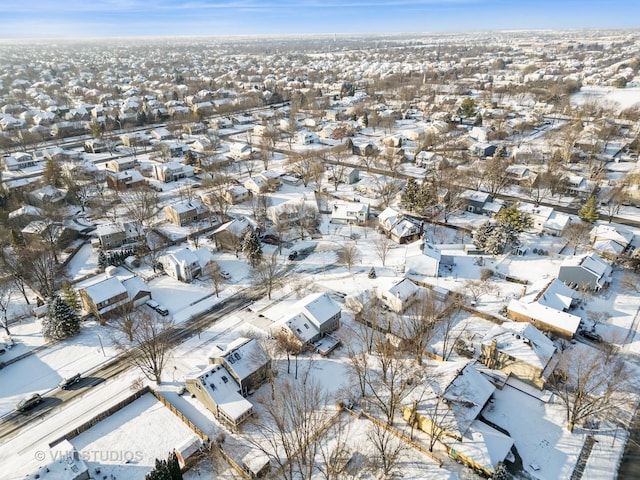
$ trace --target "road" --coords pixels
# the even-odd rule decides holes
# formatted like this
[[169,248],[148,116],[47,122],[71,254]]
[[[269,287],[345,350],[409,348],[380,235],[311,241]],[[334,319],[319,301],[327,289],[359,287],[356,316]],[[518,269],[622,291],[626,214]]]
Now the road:
[[[3,417],[0,421],[0,444],[20,433],[23,428],[36,419],[41,420],[55,410],[66,406],[75,399],[81,397],[92,387],[115,377],[132,367],[130,355],[138,354],[135,349],[119,356],[86,374],[82,380],[67,390],[56,389],[49,395],[43,396],[43,401],[33,408],[23,413],[13,412]],[[262,296],[262,291],[246,289],[214,306],[212,311],[203,313],[184,323],[174,327],[170,335],[171,345],[175,346],[208,327],[215,322],[234,312],[246,307]]]

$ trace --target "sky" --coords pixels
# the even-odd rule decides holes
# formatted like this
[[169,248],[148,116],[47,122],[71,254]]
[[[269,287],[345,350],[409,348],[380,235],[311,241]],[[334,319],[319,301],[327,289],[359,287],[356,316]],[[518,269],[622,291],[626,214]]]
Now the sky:
[[640,28],[640,0],[634,0],[0,0],[0,38],[97,37],[227,35],[426,32],[544,29],[608,28]]

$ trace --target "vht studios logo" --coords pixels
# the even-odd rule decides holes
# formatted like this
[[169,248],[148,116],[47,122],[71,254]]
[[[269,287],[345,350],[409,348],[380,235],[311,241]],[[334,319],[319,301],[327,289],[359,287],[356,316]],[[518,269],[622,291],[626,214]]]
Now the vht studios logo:
[[88,462],[130,463],[134,461],[138,462],[143,459],[143,452],[139,451],[123,450],[84,450],[80,452],[74,451],[51,451],[47,452],[39,450],[35,452],[35,460],[42,461],[49,457],[50,461],[67,460],[71,460],[78,458]]

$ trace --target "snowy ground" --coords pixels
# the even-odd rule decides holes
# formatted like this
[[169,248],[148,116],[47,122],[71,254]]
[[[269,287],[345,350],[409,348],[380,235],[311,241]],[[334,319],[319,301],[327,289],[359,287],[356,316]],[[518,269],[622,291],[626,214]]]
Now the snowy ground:
[[171,451],[190,438],[196,437],[193,432],[150,393],[148,393],[70,441],[86,461],[92,474],[99,468],[100,477],[131,480],[143,480],[147,472],[154,467],[156,458],[165,459]]

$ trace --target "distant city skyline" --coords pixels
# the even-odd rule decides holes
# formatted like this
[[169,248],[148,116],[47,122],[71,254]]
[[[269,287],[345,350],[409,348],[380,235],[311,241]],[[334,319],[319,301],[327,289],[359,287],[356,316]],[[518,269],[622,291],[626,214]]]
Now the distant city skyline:
[[0,4],[0,38],[173,36],[178,35],[248,35],[422,32],[505,30],[518,29],[640,28],[640,2],[635,0],[331,0],[104,0],[97,2],[82,0],[3,0]]

